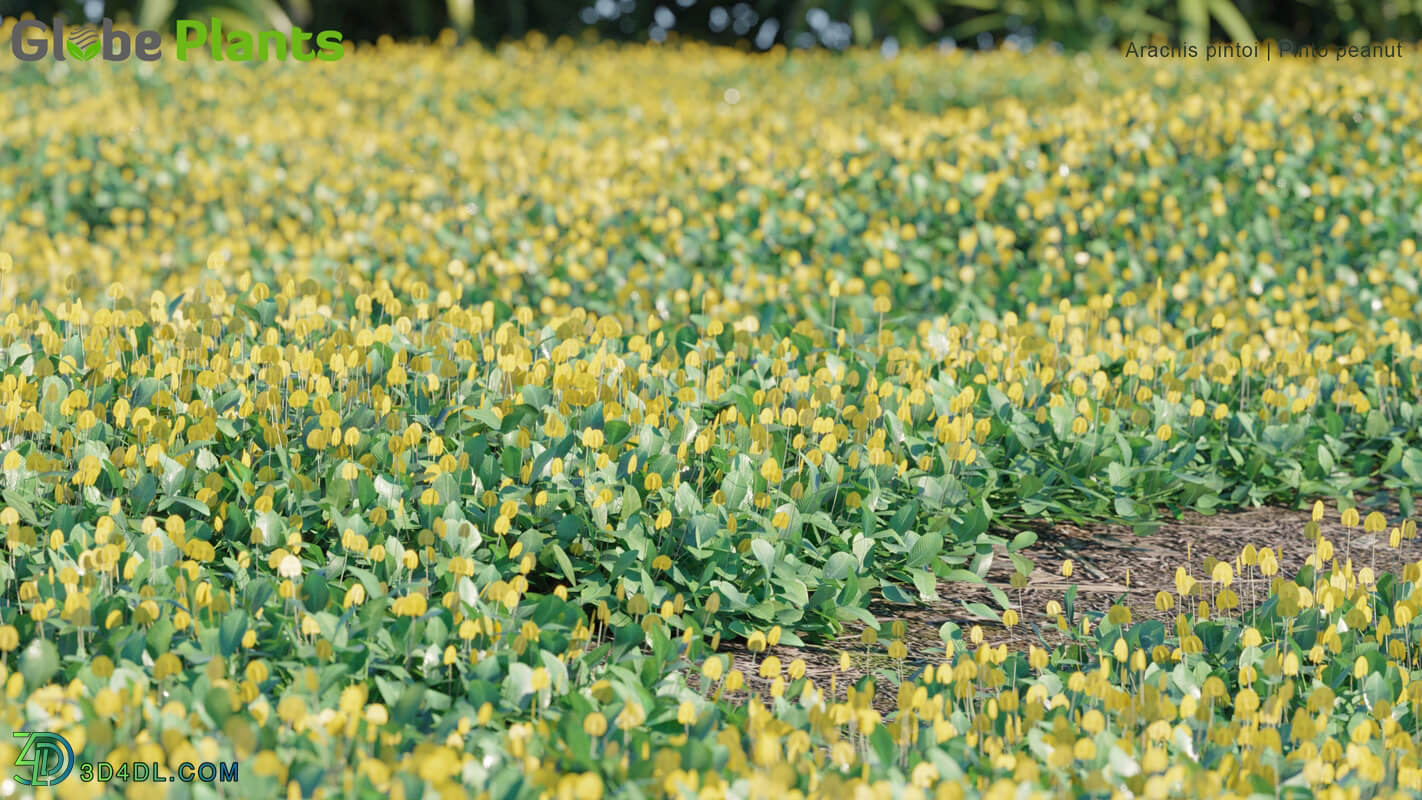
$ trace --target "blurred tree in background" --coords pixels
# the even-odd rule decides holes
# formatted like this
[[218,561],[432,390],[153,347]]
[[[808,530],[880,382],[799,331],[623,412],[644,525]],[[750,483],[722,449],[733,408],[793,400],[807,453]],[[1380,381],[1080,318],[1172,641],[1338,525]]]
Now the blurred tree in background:
[[1170,41],[1285,39],[1316,44],[1360,44],[1392,38],[1415,42],[1422,34],[1422,0],[1305,0],[1291,4],[1249,0],[897,0],[501,0],[105,0],[0,1],[0,13],[12,17],[29,10],[43,20],[62,12],[68,19],[127,18],[147,27],[166,27],[175,18],[217,16],[234,27],[300,27],[341,30],[349,40],[372,41],[385,34],[398,38],[431,38],[447,27],[489,45],[538,30],[552,37],[589,35],[620,41],[658,41],[677,36],[761,50],[775,46],[837,48],[877,43],[886,48],[937,42],[944,46],[991,47],[1003,45],[1025,48],[1040,45],[1078,49],[1116,45],[1158,37]]

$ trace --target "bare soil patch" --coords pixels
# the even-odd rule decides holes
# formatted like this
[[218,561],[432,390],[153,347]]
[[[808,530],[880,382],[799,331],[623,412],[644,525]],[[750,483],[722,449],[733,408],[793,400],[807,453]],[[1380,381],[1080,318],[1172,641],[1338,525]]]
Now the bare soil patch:
[[[1036,528],[1038,542],[1020,552],[1035,564],[1024,589],[1010,588],[1014,567],[1003,551],[992,560],[985,579],[1005,592],[1022,620],[1010,631],[998,621],[976,618],[962,604],[974,601],[999,609],[986,587],[968,583],[939,584],[940,601],[930,604],[900,605],[881,602],[870,605],[883,630],[878,644],[866,647],[860,640],[860,628],[849,628],[837,640],[800,647],[778,646],[773,651],[784,664],[801,657],[818,685],[828,688],[833,675],[839,694],[866,674],[896,666],[885,652],[892,621],[904,620],[908,656],[902,667],[906,678],[923,666],[938,664],[944,655],[940,627],[951,620],[965,629],[980,624],[986,643],[1024,650],[1030,645],[1056,644],[1064,639],[1044,610],[1049,601],[1063,602],[1069,586],[1077,584],[1076,611],[1104,611],[1118,601],[1130,606],[1134,621],[1155,618],[1172,625],[1179,609],[1157,612],[1153,600],[1158,591],[1173,592],[1176,567],[1183,567],[1202,584],[1208,585],[1207,562],[1234,561],[1246,545],[1272,549],[1279,563],[1279,576],[1295,576],[1313,549],[1304,531],[1311,518],[1309,511],[1268,507],[1210,515],[1189,512],[1181,520],[1167,521],[1154,535],[1138,536],[1129,526],[1054,524]],[[1340,564],[1350,556],[1355,570],[1369,565],[1377,572],[1399,572],[1404,563],[1422,560],[1422,536],[1390,548],[1387,533],[1365,535],[1361,528],[1345,529],[1336,510],[1331,508],[1320,523],[1321,533],[1332,541]],[[757,659],[738,640],[722,646],[747,677],[747,690],[766,696],[770,682],[757,676]],[[1254,573],[1254,578],[1235,581],[1243,612],[1263,601],[1268,593],[1268,581]],[[897,703],[893,692],[881,681],[876,691],[875,706],[886,715]],[[1396,507],[1382,509],[1392,528],[1403,522]],[[839,651],[851,653],[851,670],[839,672]],[[1073,577],[1065,579],[1059,569],[1067,558],[1073,562]]]

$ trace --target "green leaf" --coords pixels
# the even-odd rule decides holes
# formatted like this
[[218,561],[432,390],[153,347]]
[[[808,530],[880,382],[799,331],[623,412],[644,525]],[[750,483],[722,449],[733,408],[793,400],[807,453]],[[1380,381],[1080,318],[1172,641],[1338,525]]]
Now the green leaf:
[[206,517],[210,515],[210,509],[204,504],[193,498],[178,496],[166,496],[158,503],[157,511],[167,511],[176,505],[200,517]]
[[577,584],[576,573],[569,557],[560,544],[554,543],[549,546],[550,551],[564,576],[572,586]]
[[522,464],[522,454],[519,448],[512,446],[505,446],[502,451],[500,457],[500,465],[504,476],[518,480]]
[[944,576],[944,580],[950,582],[958,581],[979,584],[986,584],[986,579],[974,572],[960,568],[954,568],[949,570]]
[[5,490],[2,495],[6,505],[13,508],[20,516],[21,520],[30,525],[39,525],[40,523],[33,506],[27,497],[14,490]]
[[885,581],[881,586],[881,592],[886,600],[893,603],[904,604],[910,604],[914,602],[913,597],[896,584],[891,582]]
[[1372,409],[1367,415],[1364,427],[1365,434],[1370,438],[1379,438],[1385,435],[1389,429],[1389,426],[1386,418],[1380,410],[1376,409]]
[[753,483],[753,477],[748,460],[743,457],[738,457],[734,468],[728,472],[722,482],[721,488],[726,497],[726,509],[732,511],[740,509],[743,505]]
[[469,411],[468,414],[476,421],[480,423],[490,430],[496,432],[500,431],[502,424],[501,418],[491,409],[479,409]]
[[990,521],[988,515],[980,508],[974,508],[966,515],[963,527],[960,531],[960,540],[969,539],[987,530]]
[[131,408],[135,409],[148,406],[152,399],[163,387],[162,383],[154,378],[146,377],[138,381],[130,401]]
[[1013,564],[1015,571],[1025,576],[1030,575],[1035,565],[1031,560],[1015,552],[1008,552],[1009,559]]
[[926,571],[915,571],[912,575],[913,582],[920,594],[920,598],[925,601],[935,601],[940,599],[936,590],[937,582],[937,578],[932,572]]
[[[1410,480],[1418,484],[1422,484],[1422,452],[1415,448],[1409,447],[1404,451],[1400,460],[1400,465]],[[1321,450],[1323,445],[1319,445]]]
[[151,654],[157,656],[168,652],[175,632],[174,626],[166,617],[154,623],[146,635],[146,644]]
[[231,656],[237,649],[247,629],[247,616],[244,612],[235,610],[227,613],[220,624],[218,641],[220,654],[226,657]]
[[805,583],[797,578],[789,577],[783,577],[781,583],[782,593],[786,601],[798,608],[805,608],[810,604],[810,598],[808,588]]
[[318,611],[324,609],[330,600],[330,591],[326,578],[316,571],[312,571],[304,580],[301,587],[301,597],[303,603],[309,611]]
[[674,509],[679,516],[689,516],[701,511],[702,505],[700,500],[692,489],[690,483],[683,483],[677,488],[674,498]]
[[212,687],[203,695],[203,707],[211,718],[220,726],[232,715],[232,695],[225,687]]
[[991,608],[980,602],[965,602],[964,607],[972,614],[976,617],[984,620],[999,621],[1000,617]]
[[880,629],[880,624],[877,618],[865,609],[857,606],[839,606],[836,610],[836,617],[842,620],[856,620],[877,631]]
[[851,553],[840,551],[832,554],[826,562],[823,571],[823,575],[826,580],[843,580],[858,568],[858,562]]
[[775,548],[768,541],[758,538],[751,541],[751,549],[753,554],[768,574],[771,573],[775,557]]
[[23,651],[20,658],[19,668],[27,687],[32,691],[47,685],[59,668],[59,653],[54,644],[46,639],[34,639]]
[[1129,478],[1129,471],[1125,466],[1117,462],[1111,462],[1108,466],[1108,478],[1109,482],[1112,486],[1121,487],[1127,485]]
[[1032,546],[1037,542],[1038,538],[1037,534],[1033,531],[1024,531],[1017,534],[1008,545],[1008,550],[1013,553]]
[[1326,475],[1332,472],[1335,465],[1332,453],[1328,449],[1323,443],[1317,444],[1316,453],[1317,459],[1321,468]]
[[1115,512],[1118,516],[1127,518],[1134,517],[1136,513],[1134,504],[1131,498],[1123,496],[1117,496],[1114,501],[1114,508]]
[[1392,701],[1395,695],[1385,676],[1382,672],[1372,671],[1364,678],[1363,693],[1370,706],[1376,704],[1382,700]]
[[401,723],[410,723],[414,721],[423,700],[428,690],[426,686],[419,682],[411,682],[404,689],[396,702],[390,710],[390,716],[393,721]]
[[911,569],[929,564],[941,551],[943,546],[943,538],[941,534],[935,531],[919,537],[912,546],[907,558],[907,564]]

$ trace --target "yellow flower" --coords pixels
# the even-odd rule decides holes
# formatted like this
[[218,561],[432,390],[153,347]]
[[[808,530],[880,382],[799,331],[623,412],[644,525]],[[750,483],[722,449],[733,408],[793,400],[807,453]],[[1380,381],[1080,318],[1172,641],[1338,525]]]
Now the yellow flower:
[[584,717],[582,726],[585,733],[592,737],[600,737],[606,733],[608,726],[606,718],[599,712],[594,711],[589,713]]
[[704,677],[710,681],[714,682],[721,679],[724,669],[724,664],[721,658],[716,656],[712,656],[707,658],[703,664],[701,672]]
[[1216,563],[1211,573],[1211,580],[1226,587],[1231,585],[1233,578],[1233,572],[1228,562],[1221,561]]
[[397,599],[392,606],[397,616],[420,617],[427,611],[427,598],[422,594],[415,593]]
[[366,600],[366,594],[364,586],[360,583],[356,582],[346,591],[342,604],[344,609],[360,605]]
[[760,469],[760,474],[769,483],[775,484],[780,482],[782,478],[782,471],[778,462],[772,457],[768,457],[762,461]]
[[619,729],[627,731],[637,727],[646,719],[646,714],[640,702],[633,700],[629,700],[617,717],[616,724]]
[[757,653],[766,649],[767,644],[765,634],[760,631],[754,631],[747,637],[747,649],[753,653]]
[[1048,666],[1049,658],[1047,651],[1034,645],[1029,645],[1029,664],[1033,669],[1042,670]]
[[781,664],[778,657],[772,655],[766,657],[761,663],[759,669],[759,675],[764,678],[771,678],[779,676],[781,672]]

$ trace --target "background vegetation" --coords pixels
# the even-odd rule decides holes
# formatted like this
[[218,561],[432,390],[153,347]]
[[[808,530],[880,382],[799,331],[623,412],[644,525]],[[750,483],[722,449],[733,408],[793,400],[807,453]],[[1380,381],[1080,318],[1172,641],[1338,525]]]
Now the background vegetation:
[[101,12],[115,19],[125,15],[152,25],[167,18],[213,14],[224,15],[237,24],[291,23],[321,29],[338,29],[354,40],[374,40],[386,34],[396,38],[432,38],[448,27],[488,44],[540,31],[550,36],[596,34],[599,38],[636,41],[659,40],[669,35],[760,49],[775,46],[841,48],[892,39],[891,46],[939,41],[989,47],[1004,42],[1020,47],[1055,43],[1070,49],[1107,46],[1154,36],[1180,40],[1275,38],[1323,44],[1358,44],[1389,38],[1412,40],[1422,34],[1422,3],[1411,0],[1308,0],[1296,3],[1273,3],[1260,0],[1136,0],[1132,2],[1069,0],[757,0],[714,2],[703,0],[383,0],[354,3],[337,0],[123,0],[116,2],[70,0],[24,3],[5,0],[0,10],[11,16],[28,9],[43,19],[60,10],[76,20]]
[[[1146,61],[1104,54],[824,51],[773,59],[705,45],[577,47],[530,38],[497,51],[404,43],[357,49],[340,62],[0,62],[0,563],[0,770],[19,758],[12,731],[60,732],[83,763],[238,761],[237,786],[173,786],[170,797],[538,798],[925,797],[1111,797],[1416,797],[1422,783],[1422,573],[1412,517],[1422,481],[1422,181],[1422,59]],[[1077,579],[1091,562],[1028,557],[1041,529],[1111,519],[1145,533],[1174,516],[1263,504],[1310,506],[1317,516],[1261,544],[1130,563],[1136,571],[1034,603],[1023,594]],[[69,781],[59,797],[151,797],[166,786]],[[910,615],[931,620],[931,636],[909,637]]]
[[[833,48],[907,30],[885,49],[769,58],[706,45],[579,47],[529,36],[496,51],[405,42],[357,49],[339,63],[0,63],[0,744],[0,770],[17,763],[16,730],[62,733],[82,763],[239,762],[235,786],[68,781],[59,797],[651,798],[964,797],[1417,797],[1422,790],[1422,572],[1413,514],[1422,479],[1422,86],[1420,58],[1215,61],[904,47],[909,35],[971,37],[1034,26],[1073,46],[1119,40],[1123,30],[1249,36],[1280,23],[1221,4],[1168,4],[1123,18],[1075,4],[1053,12],[896,5],[685,12],[750,40],[813,35]],[[1071,524],[1113,521],[1147,534],[1172,517],[1261,504],[1314,507],[1310,521],[1209,553],[1131,560],[1121,576],[1032,551]],[[313,2],[223,12],[254,25],[342,26],[352,37],[433,33],[448,18],[487,40],[579,19],[551,5],[364,7],[364,19]],[[637,38],[681,23],[636,3],[598,23]],[[145,25],[207,9],[171,2],[130,8]]]

